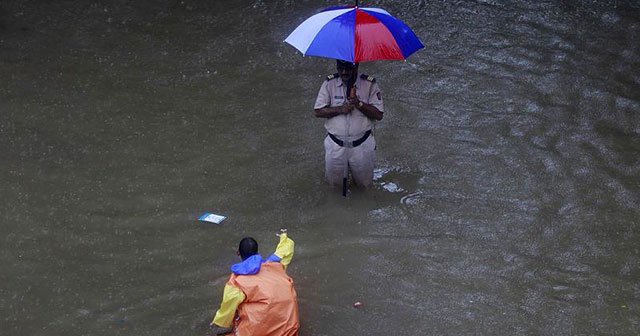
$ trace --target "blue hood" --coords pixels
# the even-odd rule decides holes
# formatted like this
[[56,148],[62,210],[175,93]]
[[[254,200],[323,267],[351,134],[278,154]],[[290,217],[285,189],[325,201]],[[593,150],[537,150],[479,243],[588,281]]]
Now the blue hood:
[[266,260],[263,259],[261,255],[257,254],[250,257],[239,263],[235,264],[231,266],[231,270],[234,274],[239,275],[253,275],[259,273],[262,264],[268,261],[273,262],[278,262],[282,259],[273,254]]
[[232,265],[231,270],[234,274],[239,275],[252,275],[256,274],[260,271],[261,265],[264,261],[261,255],[257,254],[250,257],[239,263]]

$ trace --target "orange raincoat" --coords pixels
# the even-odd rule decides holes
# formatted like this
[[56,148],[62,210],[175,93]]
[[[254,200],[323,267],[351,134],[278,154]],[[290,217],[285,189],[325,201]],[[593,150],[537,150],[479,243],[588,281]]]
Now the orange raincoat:
[[298,335],[299,323],[297,301],[297,296],[293,281],[286,273],[285,269],[292,259],[294,247],[294,242],[283,233],[275,253],[265,260],[259,255],[254,255],[239,263],[232,266],[232,273],[225,286],[223,300],[220,308],[216,313],[212,323],[222,327],[233,327],[234,331],[231,335],[246,336],[293,336]]

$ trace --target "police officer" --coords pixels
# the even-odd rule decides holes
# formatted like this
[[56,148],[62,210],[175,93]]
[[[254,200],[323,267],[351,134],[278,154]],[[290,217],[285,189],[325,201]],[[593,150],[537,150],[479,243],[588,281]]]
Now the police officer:
[[327,77],[321,86],[314,106],[316,118],[327,118],[324,125],[328,133],[324,141],[325,155],[325,177],[331,186],[339,186],[350,170],[356,185],[367,188],[372,186],[376,144],[373,132],[374,122],[382,119],[384,109],[380,88],[373,77],[365,75],[358,76],[358,63],[354,63],[337,60],[337,73]]

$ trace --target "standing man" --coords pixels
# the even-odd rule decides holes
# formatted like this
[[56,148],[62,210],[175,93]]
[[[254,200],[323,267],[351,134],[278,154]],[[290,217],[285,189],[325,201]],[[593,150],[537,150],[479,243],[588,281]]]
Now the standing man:
[[373,77],[365,75],[358,76],[358,63],[354,63],[337,60],[337,73],[327,77],[320,89],[314,106],[316,118],[327,118],[324,125],[328,133],[324,141],[325,155],[325,176],[330,185],[339,186],[347,176],[350,170],[356,185],[367,188],[372,186],[376,144],[373,132],[374,122],[382,119],[384,108],[380,89]]
[[297,336],[299,327],[297,296],[292,280],[286,273],[286,268],[291,261],[294,250],[294,241],[287,237],[286,230],[282,230],[279,243],[274,254],[265,260],[258,253],[258,243],[251,237],[243,238],[240,242],[238,252],[243,261],[233,265],[231,269],[232,273],[224,288],[223,300],[210,325],[213,335],[232,334],[240,336]]

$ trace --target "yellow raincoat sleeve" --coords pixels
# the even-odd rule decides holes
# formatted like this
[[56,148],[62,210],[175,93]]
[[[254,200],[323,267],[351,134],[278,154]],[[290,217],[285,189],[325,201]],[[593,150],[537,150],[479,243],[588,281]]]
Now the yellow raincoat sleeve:
[[287,236],[287,233],[281,233],[280,236],[280,240],[278,244],[274,253],[277,257],[281,258],[280,263],[286,268],[290,263],[293,257],[294,251],[294,245],[295,245],[294,241]]
[[223,298],[222,302],[211,323],[219,326],[227,328],[232,327],[235,314],[237,307],[244,301],[246,297],[244,293],[239,288],[226,284],[224,288]]

